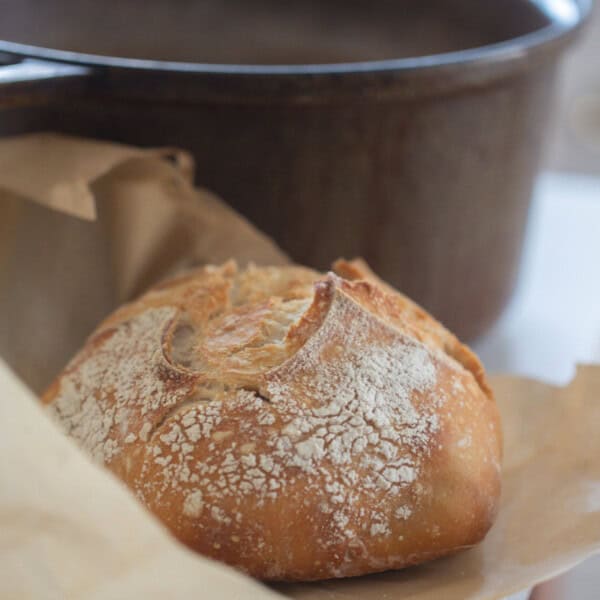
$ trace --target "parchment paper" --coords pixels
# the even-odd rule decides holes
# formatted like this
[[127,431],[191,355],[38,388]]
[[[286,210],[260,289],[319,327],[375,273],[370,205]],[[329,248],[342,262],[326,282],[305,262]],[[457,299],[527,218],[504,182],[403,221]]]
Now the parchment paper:
[[99,321],[115,307],[134,296],[154,281],[187,266],[209,262],[222,262],[232,257],[244,264],[251,260],[259,264],[281,264],[289,260],[274,243],[212,194],[192,187],[193,160],[183,152],[169,149],[142,150],[121,145],[48,134],[34,134],[13,138],[0,138],[0,316],[0,355],[35,392],[44,389]]
[[106,599],[183,600],[213,598],[269,600],[278,597],[275,593],[230,569],[193,554],[171,538],[167,533],[108,472],[94,465],[48,420],[31,394],[0,361],[0,421],[3,425],[0,441],[0,597],[4,600],[95,600]]
[[[0,198],[0,354],[14,365],[30,387],[38,388],[63,365],[102,315],[152,281],[190,262],[220,261],[232,253],[242,262],[283,262],[287,259],[270,242],[214,197],[191,189],[188,166],[133,149],[128,156],[120,145],[112,155],[109,144],[101,144],[103,160],[84,177],[64,164],[57,181],[85,180],[95,202],[83,194],[80,207],[71,194],[61,207],[60,195],[30,197],[26,203],[27,193],[52,184],[53,178],[46,173],[44,186],[27,188],[13,177],[9,186],[0,178],[0,188],[11,190]],[[417,600],[480,598],[499,598],[556,575],[600,550],[600,367],[581,367],[575,381],[565,389],[511,377],[497,377],[491,380],[504,418],[505,450],[502,505],[497,523],[481,546],[458,555],[404,571],[346,580],[277,587],[282,592],[295,598],[379,600],[397,598]],[[20,468],[0,463],[0,532],[18,510],[20,495],[31,504],[27,494],[42,492],[37,488],[23,486],[19,478],[28,478],[29,463]],[[78,542],[91,550],[104,543],[95,530],[84,529],[85,518],[75,519],[76,527],[67,535],[58,518],[54,532],[67,544]],[[34,136],[26,139],[28,144],[45,144],[47,152],[54,152],[54,143],[70,146],[71,155],[93,152],[96,142]],[[98,470],[89,468],[95,483],[88,488],[85,466],[76,473],[83,486],[78,502],[69,503],[70,512],[82,511],[92,489],[100,495],[107,483],[98,479]],[[56,509],[42,510],[44,503],[38,503],[40,523],[55,523]],[[112,528],[113,503],[97,521],[100,529]],[[123,557],[128,556],[129,548],[117,535],[109,540]],[[29,576],[46,578],[44,561],[39,559]],[[11,150],[14,140],[0,141],[0,163]],[[178,574],[179,581],[195,585],[200,574]],[[37,428],[42,416],[30,411],[24,419]],[[45,425],[37,430],[42,443],[46,436],[57,436]],[[17,423],[10,428],[17,444],[24,434]],[[92,586],[100,583],[109,571],[98,568]],[[37,161],[31,160],[25,176],[35,177]],[[17,479],[16,497],[2,492]],[[92,218],[97,213],[97,222],[83,222],[72,214]],[[32,545],[43,543],[29,527]],[[0,387],[0,398],[6,406],[7,392]],[[61,215],[42,204],[71,213]],[[3,500],[8,497],[12,503],[7,511]],[[25,553],[15,560],[29,561]],[[47,473],[43,460],[39,469]],[[1,536],[0,549],[7,546]],[[74,318],[78,327],[69,327]]]

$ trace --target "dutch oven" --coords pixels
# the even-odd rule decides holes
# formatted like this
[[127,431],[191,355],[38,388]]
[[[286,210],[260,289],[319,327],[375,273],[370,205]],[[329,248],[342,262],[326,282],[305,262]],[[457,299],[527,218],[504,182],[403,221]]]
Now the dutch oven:
[[121,1],[3,0],[0,24],[0,133],[4,135],[47,129],[143,145],[174,145],[189,149],[198,161],[198,182],[217,192],[280,243],[297,261],[321,268],[338,256],[363,256],[381,276],[423,304],[463,337],[474,338],[494,321],[509,296],[515,281],[531,193],[547,123],[558,58],[590,11],[590,0],[309,0],[298,2],[275,0]]

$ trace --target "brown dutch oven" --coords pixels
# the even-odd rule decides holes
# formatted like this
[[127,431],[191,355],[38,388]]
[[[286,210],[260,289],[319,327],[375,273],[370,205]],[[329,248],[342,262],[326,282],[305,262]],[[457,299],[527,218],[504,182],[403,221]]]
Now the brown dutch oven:
[[0,66],[0,134],[49,129],[144,145],[176,145],[192,150],[198,164],[198,182],[216,191],[272,236],[297,260],[323,269],[336,256],[364,256],[379,274],[416,299],[463,336],[472,339],[492,323],[509,297],[517,270],[531,192],[541,150],[558,57],[589,13],[591,0],[341,0],[290,2],[275,0],[185,1],[3,0],[0,32],[4,66]]

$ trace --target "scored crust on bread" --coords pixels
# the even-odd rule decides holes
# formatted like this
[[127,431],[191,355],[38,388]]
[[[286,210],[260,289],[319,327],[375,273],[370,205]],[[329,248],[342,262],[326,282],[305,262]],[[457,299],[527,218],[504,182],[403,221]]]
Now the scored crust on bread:
[[501,430],[498,411],[478,358],[424,310],[376,278],[361,261],[338,261],[327,276],[303,267],[250,267],[240,272],[232,261],[219,267],[208,266],[159,285],[105,320],[42,398],[55,418],[80,445],[131,487],[136,496],[186,545],[265,580],[310,580],[357,575],[403,567],[438,557],[480,542],[494,521],[500,493]]

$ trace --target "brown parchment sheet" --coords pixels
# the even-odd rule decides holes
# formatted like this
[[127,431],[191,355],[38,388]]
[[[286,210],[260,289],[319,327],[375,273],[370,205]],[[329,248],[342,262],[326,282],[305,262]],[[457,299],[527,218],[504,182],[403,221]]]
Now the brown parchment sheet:
[[143,600],[185,600],[205,598],[268,600],[277,597],[275,593],[228,568],[194,554],[172,539],[111,474],[93,464],[46,418],[34,397],[0,360],[0,421],[3,427],[0,439],[0,597],[4,600]]
[[[111,144],[47,135],[0,140],[0,354],[31,389],[40,390],[63,365],[102,316],[152,282],[191,264],[222,261],[233,255],[239,262],[284,263],[288,259],[263,235],[211,194],[192,188],[190,159],[177,151],[143,151]],[[503,417],[505,444],[502,506],[496,523],[482,545],[465,552],[408,570],[345,580],[276,586],[279,592],[298,599],[489,599],[502,597],[550,578],[600,550],[600,366],[585,366],[569,386],[562,389],[514,377],[493,377],[492,382]],[[131,580],[157,562],[143,562],[144,550],[156,538],[167,539],[165,532],[140,508],[139,526],[128,528],[128,515],[138,507],[126,491],[106,473],[93,466],[50,425],[15,378],[4,368],[0,369],[0,415],[10,433],[0,439],[0,482],[0,595],[5,581],[54,582],[57,594],[37,597],[155,597],[120,593]],[[169,562],[156,586],[163,591],[172,577],[173,590],[189,584],[190,597],[230,597],[215,574],[215,594],[193,595],[205,572],[186,567],[198,558],[171,548]],[[46,164],[43,186],[20,180],[36,177],[38,163],[59,149],[78,160]],[[21,152],[20,177],[3,178],[7,168],[2,163],[16,143]],[[68,565],[71,551],[82,574],[78,595],[59,595],[76,575]],[[87,189],[74,203],[75,194],[49,193],[48,189]],[[112,553],[123,567],[123,577],[116,577]],[[60,543],[66,547],[56,554],[42,551]],[[46,486],[51,492],[48,503],[43,499]],[[88,560],[98,560],[97,567],[86,566]],[[34,154],[22,149],[31,144]],[[81,172],[73,165],[86,164]],[[69,472],[71,461],[78,467]],[[237,597],[252,598],[244,592]]]
[[33,134],[0,140],[0,316],[0,355],[35,392],[42,391],[101,319],[121,303],[137,295],[150,284],[181,269],[206,262],[220,263],[234,257],[239,263],[278,264],[289,262],[285,254],[268,238],[210,192],[192,187],[193,160],[183,152],[170,149],[144,150],[116,144],[50,134]]

